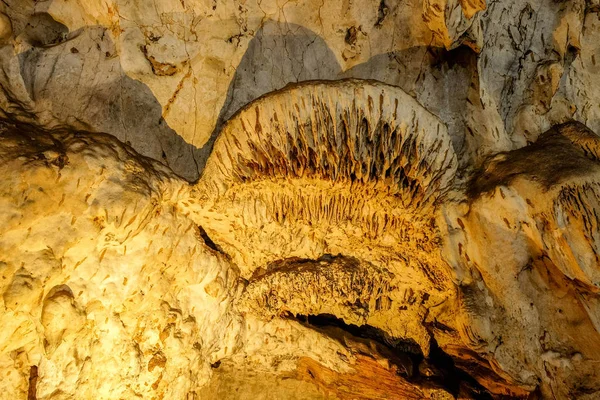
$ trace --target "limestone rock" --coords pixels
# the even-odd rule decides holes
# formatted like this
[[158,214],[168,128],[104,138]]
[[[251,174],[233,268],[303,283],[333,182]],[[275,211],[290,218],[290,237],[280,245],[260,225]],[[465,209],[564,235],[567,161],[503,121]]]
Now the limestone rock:
[[446,248],[454,253],[448,259],[464,274],[459,285],[465,297],[474,299],[466,303],[469,335],[475,346],[495,359],[496,366],[525,387],[539,385],[545,398],[576,398],[586,393],[598,391],[596,362],[600,344],[597,319],[599,309],[595,299],[598,292],[597,230],[594,226],[598,223],[597,183],[600,172],[597,151],[600,138],[580,123],[569,123],[557,126],[546,132],[531,146],[496,156],[475,176],[470,186],[468,210],[452,215],[451,222],[453,243]]
[[0,399],[142,398],[191,399],[353,398],[366,399],[595,398],[600,397],[600,119],[597,58],[600,7],[597,1],[369,0],[352,1],[158,0],[154,1],[3,0],[0,7],[0,265]]
[[175,198],[188,186],[160,164],[140,156],[110,136],[59,131],[46,134],[27,127],[19,128],[3,128],[0,143],[0,166],[2,173],[0,217],[2,221],[1,247],[2,338],[0,342],[2,370],[2,398],[26,398],[32,369],[36,370],[35,399],[77,398],[154,397],[185,398],[208,380],[211,362],[231,352],[236,342],[237,319],[229,314],[231,300],[237,289],[237,268],[204,245],[193,222],[176,213]]

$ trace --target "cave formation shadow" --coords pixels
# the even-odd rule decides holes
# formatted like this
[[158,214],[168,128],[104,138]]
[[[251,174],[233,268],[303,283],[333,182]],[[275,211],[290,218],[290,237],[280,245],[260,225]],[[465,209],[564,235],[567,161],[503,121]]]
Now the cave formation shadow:
[[[122,68],[114,43],[105,32],[107,28],[100,26],[87,26],[71,33],[58,43],[42,44],[31,42],[32,48],[17,55],[20,71],[25,88],[33,101],[47,101],[53,115],[65,123],[56,129],[67,127],[74,129],[95,132],[107,132],[134,148],[140,154],[156,159],[170,167],[177,174],[190,181],[197,179],[198,173],[192,174],[188,164],[198,157],[200,149],[188,143],[171,128],[162,116],[162,107],[148,86],[141,82],[128,76]],[[90,68],[95,68],[93,83],[86,83],[87,88],[79,95],[78,86],[73,83],[82,78],[73,72],[66,74],[53,74],[54,70],[62,70],[86,72],[90,74]],[[49,25],[49,29],[62,32],[67,28],[57,22],[65,28]],[[87,52],[86,57],[78,57],[83,52]]]
[[215,127],[205,147],[203,162],[205,162],[224,123],[245,105],[263,95],[283,88],[288,84],[312,80],[329,80],[336,79],[341,72],[341,68],[334,54],[323,38],[311,30],[300,25],[269,20],[263,24],[250,41],[229,85],[224,103],[219,113]]
[[[131,145],[141,154],[158,160],[189,181],[195,181],[200,176],[220,130],[226,120],[241,107],[264,94],[280,89],[290,83],[309,80],[334,79],[340,74],[341,69],[333,53],[321,37],[307,28],[294,24],[267,21],[250,41],[229,85],[224,102],[209,140],[204,146],[198,147],[186,142],[162,117],[163,108],[147,85],[128,76],[121,67],[118,57],[111,61],[115,46],[103,26],[88,26],[71,33],[60,42],[48,44],[31,41],[32,48],[18,55],[20,71],[30,98],[34,100],[50,100],[51,109],[58,119],[66,122],[66,127],[93,132],[108,132],[123,142]],[[77,98],[76,88],[69,77],[61,79],[44,72],[49,65],[52,70],[63,68],[80,52],[77,39],[82,35],[88,35],[92,43],[99,42],[97,52],[106,54],[103,60],[100,53],[98,70],[110,69],[111,75],[106,75],[104,81],[94,87],[91,98]],[[47,24],[47,29],[52,32],[52,37],[57,37],[56,32],[68,32],[67,27],[51,19]],[[47,91],[48,84],[56,86],[65,86],[59,100],[52,90]],[[193,162],[196,173],[190,173],[190,162]],[[85,109],[76,109],[77,104],[86,104]],[[82,70],[86,61],[80,59]],[[36,32],[37,36],[43,36],[43,32]]]
[[[76,97],[77,91],[68,78],[63,82],[53,82],[64,86],[62,106],[69,101],[73,106],[57,110],[57,115],[71,127],[82,130],[108,132],[127,144],[131,144],[139,153],[158,160],[170,167],[176,173],[189,181],[196,181],[201,174],[223,124],[242,107],[264,94],[281,89],[291,83],[313,80],[334,80],[346,78],[373,79],[399,87],[415,97],[415,86],[424,78],[423,67],[426,67],[444,83],[444,70],[452,69],[455,64],[468,64],[469,55],[461,48],[450,51],[419,46],[393,52],[375,55],[365,62],[343,71],[334,54],[323,38],[311,30],[300,25],[270,20],[263,24],[250,41],[230,83],[214,128],[207,143],[199,148],[187,142],[169,126],[162,116],[163,108],[147,85],[128,76],[122,68],[118,57],[113,56],[115,46],[103,26],[88,26],[72,33],[66,41],[48,46],[35,46],[18,56],[22,78],[31,98],[43,97],[45,89],[51,79],[57,80],[56,76],[44,76],[44,69],[39,67],[52,62],[52,68],[64,68],[68,63],[67,57],[76,57],[77,37],[87,34],[98,45],[100,72],[109,70],[112,75],[100,76],[100,84],[95,85],[91,98],[79,102]],[[441,110],[458,93],[447,90],[439,90],[439,104],[428,105]],[[63,31],[62,26],[51,26],[52,31]],[[75,109],[76,104],[86,104],[85,109]],[[51,51],[61,45],[63,52]],[[112,79],[116,68],[119,79]],[[56,103],[56,97],[49,96],[52,103]],[[469,81],[464,81],[465,91]],[[81,58],[82,68],[86,60]]]
[[401,50],[374,55],[365,62],[354,66],[343,72],[339,78],[373,79],[391,85],[399,87],[420,103],[425,109],[438,117],[447,126],[455,152],[458,156],[463,153],[468,139],[466,135],[470,131],[467,124],[468,115],[464,113],[468,102],[476,100],[469,99],[474,91],[469,92],[471,86],[478,85],[477,54],[470,47],[463,45],[451,50],[440,47],[416,46]]
[[[429,83],[436,95],[425,100],[427,109],[440,117],[454,132],[466,131],[463,121],[455,117],[464,115],[464,107],[456,101],[457,96],[466,99],[473,74],[477,72],[476,63],[477,55],[470,47],[463,46],[450,50],[425,46],[414,46],[406,49],[375,55],[363,63],[357,64],[344,71],[324,39],[314,32],[300,25],[271,21],[267,21],[251,40],[229,86],[224,104],[219,114],[213,133],[205,146],[203,162],[205,162],[224,123],[242,107],[264,94],[281,89],[289,84],[312,80],[335,80],[353,78],[375,80],[399,87],[416,99],[416,86],[422,84],[428,73],[432,75],[435,82]],[[460,152],[464,143],[464,136],[452,138],[454,149]],[[453,71],[453,77],[447,77],[447,71]]]

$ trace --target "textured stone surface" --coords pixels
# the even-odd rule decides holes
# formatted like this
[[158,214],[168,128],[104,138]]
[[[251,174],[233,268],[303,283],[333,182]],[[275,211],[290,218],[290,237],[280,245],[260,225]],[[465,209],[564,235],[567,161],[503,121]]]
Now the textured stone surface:
[[211,362],[233,350],[238,323],[228,313],[232,297],[237,289],[236,268],[220,255],[203,246],[193,222],[176,213],[174,199],[187,187],[161,164],[141,157],[109,136],[61,132],[50,134],[8,128],[3,130],[0,149],[1,168],[4,178],[1,185],[1,254],[2,331],[0,340],[3,398],[26,398],[28,391],[31,368],[36,367],[37,380],[35,388],[37,398],[118,398],[151,397],[183,398],[208,380]]
[[0,399],[127,398],[217,399],[334,398],[597,398],[600,394],[600,138],[597,56],[600,5],[596,1],[480,0],[340,1],[216,1],[184,0],[128,1],[6,0],[0,3],[0,284]]
[[455,251],[448,259],[464,276],[460,285],[468,320],[466,327],[471,346],[492,357],[497,366],[522,385],[532,387],[539,384],[545,397],[569,398],[598,391],[597,361],[599,357],[600,339],[598,332],[598,240],[598,183],[600,168],[598,153],[599,138],[582,124],[571,123],[548,130],[531,146],[495,156],[475,177],[470,188],[469,209],[448,219],[455,233],[449,236],[454,244],[445,248]]

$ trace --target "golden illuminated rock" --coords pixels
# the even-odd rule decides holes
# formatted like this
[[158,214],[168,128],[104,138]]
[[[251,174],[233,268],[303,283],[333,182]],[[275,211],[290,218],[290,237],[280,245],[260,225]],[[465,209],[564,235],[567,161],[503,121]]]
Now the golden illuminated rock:
[[600,113],[598,106],[598,1],[445,0],[322,2],[160,0],[150,3],[128,1],[0,1],[0,364],[0,399],[460,399],[519,398],[594,399],[600,395]]
[[2,231],[0,237],[2,310],[0,318],[3,329],[0,338],[2,381],[2,398],[27,398],[32,368],[36,371],[35,398],[126,398],[159,396],[183,398],[209,379],[211,363],[234,350],[239,325],[238,318],[230,313],[231,302],[238,286],[236,268],[224,257],[203,245],[196,224],[176,212],[176,198],[187,186],[160,164],[140,156],[110,136],[62,132],[45,133],[25,128],[3,128],[0,147],[1,170],[4,178],[0,187]]

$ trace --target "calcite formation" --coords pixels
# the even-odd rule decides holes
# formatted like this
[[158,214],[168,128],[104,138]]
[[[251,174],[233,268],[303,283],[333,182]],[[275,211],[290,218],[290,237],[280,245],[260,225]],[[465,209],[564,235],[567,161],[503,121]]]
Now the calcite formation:
[[490,0],[332,1],[251,1],[185,0],[127,1],[3,0],[0,6],[0,254],[0,399],[462,399],[517,398],[591,399],[600,397],[600,122],[597,59],[600,5],[595,1]]

